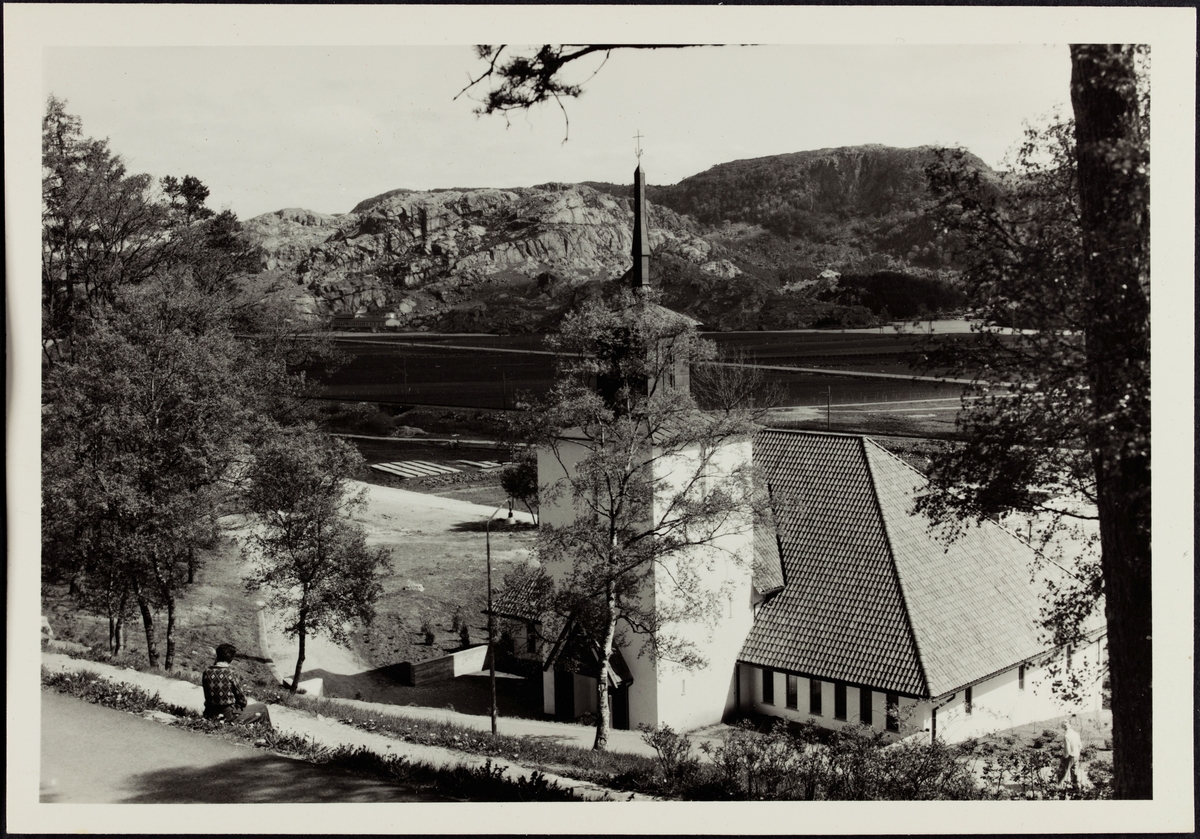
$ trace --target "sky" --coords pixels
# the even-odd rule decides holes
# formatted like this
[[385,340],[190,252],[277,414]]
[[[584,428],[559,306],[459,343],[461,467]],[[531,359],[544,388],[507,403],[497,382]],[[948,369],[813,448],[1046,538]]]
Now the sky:
[[395,188],[507,187],[590,180],[630,184],[636,160],[634,135],[640,133],[648,182],[670,185],[722,162],[813,149],[870,143],[906,147],[926,144],[963,145],[996,167],[1020,140],[1024,125],[1068,105],[1069,57],[1064,45],[977,45],[731,46],[659,51],[625,50],[582,60],[568,78],[587,81],[583,97],[565,101],[566,115],[554,104],[509,116],[476,116],[470,93],[455,98],[482,64],[470,46],[50,47],[43,54],[44,91],[66,100],[88,136],[107,137],[134,172],[199,177],[211,190],[209,206],[232,209],[243,219],[287,206],[329,213],[347,212],[361,200]]

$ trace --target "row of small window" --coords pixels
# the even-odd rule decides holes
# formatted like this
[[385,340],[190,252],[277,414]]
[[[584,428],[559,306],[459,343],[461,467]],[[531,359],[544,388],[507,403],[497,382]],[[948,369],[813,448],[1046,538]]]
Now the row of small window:
[[[888,731],[899,731],[899,694],[887,692],[885,704],[885,726]],[[870,688],[859,687],[859,721],[867,726],[873,723],[873,692]],[[833,681],[834,701],[833,717],[838,720],[847,720],[847,684]],[[823,715],[822,681],[809,678],[809,714]],[[762,704],[775,705],[774,670],[763,668],[762,673]],[[785,673],[786,695],[786,708],[798,710],[798,676]]]

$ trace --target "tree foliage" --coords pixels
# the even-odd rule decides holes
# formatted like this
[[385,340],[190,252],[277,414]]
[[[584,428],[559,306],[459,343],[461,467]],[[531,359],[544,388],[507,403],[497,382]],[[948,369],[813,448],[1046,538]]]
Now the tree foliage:
[[536,457],[531,453],[523,452],[521,457],[514,463],[505,469],[501,477],[501,486],[510,498],[521,502],[536,520],[535,508],[538,504],[538,481]]
[[156,615],[166,610],[165,666],[173,666],[176,603],[204,557],[198,552],[214,540],[217,518],[248,448],[278,426],[302,419],[301,383],[288,366],[315,347],[297,343],[277,277],[255,274],[257,259],[232,211],[216,214],[203,205],[209,189],[195,177],[165,178],[161,195],[148,175],[132,175],[106,142],[85,137],[78,117],[68,114],[63,101],[50,97],[43,123],[43,533],[43,575],[47,583],[68,582],[79,605],[109,619],[110,652],[119,651],[125,622],[135,610],[141,613],[150,665],[159,666]]
[[85,602],[100,608],[117,629],[134,603],[142,613],[151,666],[159,664],[152,615],[160,608],[167,609],[166,667],[173,665],[175,601],[187,578],[196,548],[210,541],[219,488],[240,456],[255,414],[249,374],[260,363],[214,314],[211,303],[192,286],[170,278],[118,290],[104,317],[92,320],[88,333],[76,336],[71,360],[56,364],[46,376],[43,418],[43,568],[53,578],[70,579]]
[[482,115],[520,111],[553,100],[567,117],[562,100],[581,96],[584,84],[565,81],[560,74],[573,63],[592,55],[602,55],[601,67],[615,49],[668,49],[692,46],[680,44],[647,45],[643,44],[571,45],[545,44],[523,52],[510,50],[508,45],[480,45],[476,47],[477,56],[487,63],[487,67],[460,91],[459,96],[480,86],[488,87],[475,113]]
[[256,449],[247,473],[246,507],[257,516],[258,526],[246,540],[253,567],[245,582],[250,591],[266,591],[269,605],[284,614],[284,632],[298,639],[298,656],[291,689],[296,691],[302,674],[307,636],[320,633],[341,644],[347,643],[349,622],[371,623],[375,603],[382,592],[382,575],[391,568],[387,550],[368,548],[364,529],[351,518],[366,502],[365,489],[353,491],[348,481],[361,466],[361,457],[349,444],[304,428],[291,433],[277,435]]
[[[712,349],[697,338],[690,321],[626,291],[614,305],[594,300],[564,320],[561,332],[550,343],[563,357],[558,382],[545,404],[536,407],[531,437],[561,468],[562,477],[542,489],[542,522],[536,549],[538,558],[556,579],[556,609],[573,620],[596,645],[603,662],[634,632],[643,640],[640,651],[691,668],[704,664],[694,638],[726,602],[707,578],[716,562],[749,563],[752,557],[731,554],[721,538],[749,527],[754,508],[750,463],[720,464],[723,446],[739,440],[748,442],[757,414],[746,408],[707,413],[699,411],[683,383],[671,379],[679,374],[677,364],[709,357]],[[597,750],[607,747],[607,679],[598,678]],[[574,509],[574,519],[565,523],[548,523],[544,509],[554,503]],[[654,577],[667,582],[651,608],[641,595]]]
[[958,420],[966,443],[933,458],[930,494],[921,505],[937,518],[997,516],[1014,510],[1069,519],[1095,518],[1099,523],[1100,559],[1077,568],[1078,585],[1056,593],[1049,623],[1061,644],[1079,639],[1082,618],[1103,594],[1107,624],[1114,727],[1114,785],[1117,798],[1149,798],[1151,786],[1150,453],[1149,352],[1149,190],[1148,103],[1139,49],[1118,45],[1072,47],[1074,122],[1061,121],[1028,134],[1006,188],[987,183],[961,166],[960,156],[951,152],[929,173],[942,202],[942,221],[956,230],[964,245],[969,293],[989,321],[1022,328],[1015,336],[985,331],[978,342],[934,355],[933,362],[979,373],[979,381]]

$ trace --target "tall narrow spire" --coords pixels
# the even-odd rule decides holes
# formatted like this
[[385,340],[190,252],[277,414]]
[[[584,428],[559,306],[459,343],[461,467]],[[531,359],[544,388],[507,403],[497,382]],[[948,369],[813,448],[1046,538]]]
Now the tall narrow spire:
[[632,252],[633,262],[631,277],[631,285],[635,292],[650,287],[650,248],[648,240],[648,215],[646,209],[646,189],[645,176],[639,164],[634,172],[634,185],[633,208],[634,215]]

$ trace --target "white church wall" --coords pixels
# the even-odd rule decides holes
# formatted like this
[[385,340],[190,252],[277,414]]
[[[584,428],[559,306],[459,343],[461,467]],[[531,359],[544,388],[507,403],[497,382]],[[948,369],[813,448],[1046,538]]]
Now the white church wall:
[[1053,683],[1063,675],[1046,665],[1052,662],[1065,668],[1067,650],[1057,650],[1048,662],[1025,665],[1023,684],[1019,667],[1014,667],[971,686],[971,710],[967,713],[965,689],[957,691],[949,700],[940,699],[937,704],[937,736],[943,741],[952,743],[1000,730],[1077,713],[1100,710],[1102,700],[1102,674],[1097,664],[1103,654],[1103,641],[1093,641],[1073,651],[1071,667],[1083,677],[1087,687],[1080,701],[1068,703],[1054,688]]
[[[685,563],[702,570],[702,588],[718,595],[718,610],[710,619],[676,624],[665,629],[691,641],[707,664],[689,670],[671,661],[659,660],[657,671],[658,697],[656,718],[644,722],[665,724],[682,731],[715,724],[733,711],[737,693],[734,678],[738,654],[753,622],[752,566],[753,562],[753,528],[749,516],[733,516],[712,545],[693,546],[656,573],[655,598],[660,602],[678,602],[678,595],[669,566]],[[725,444],[711,459],[698,491],[703,496],[740,465],[749,462],[752,453],[749,440]],[[699,453],[694,449],[662,461],[659,473],[676,492],[696,475]],[[665,511],[660,508],[655,513],[661,516]]]
[[543,712],[548,715],[552,716],[556,714],[556,701],[554,687],[554,681],[555,675],[553,669],[547,669],[542,672],[543,690]]
[[[675,562],[704,564],[706,589],[721,592],[723,604],[712,625],[702,622],[676,626],[675,630],[695,643],[708,666],[690,670],[643,652],[645,637],[622,625],[626,640],[622,652],[634,680],[628,691],[630,726],[667,724],[681,731],[719,722],[734,706],[736,692],[733,680],[736,659],[753,620],[752,559],[752,527],[749,518],[733,520],[713,545],[688,548]],[[564,526],[574,520],[576,509],[564,479],[568,469],[574,468],[587,453],[582,445],[561,441],[557,457],[546,449],[538,452],[539,484],[563,487],[555,499],[541,503],[541,520],[547,524]],[[749,440],[728,445],[711,460],[709,481],[715,481],[752,456]],[[663,462],[657,474],[676,487],[695,473],[695,451]],[[643,593],[647,607],[673,591],[668,576],[661,568],[655,572],[655,583]],[[578,713],[595,709],[594,681],[589,680],[589,689],[576,685],[576,706]],[[544,712],[553,712],[553,678],[544,681]],[[545,569],[557,580],[570,571],[564,563],[551,563]],[[585,708],[581,703],[581,689],[593,697]]]

